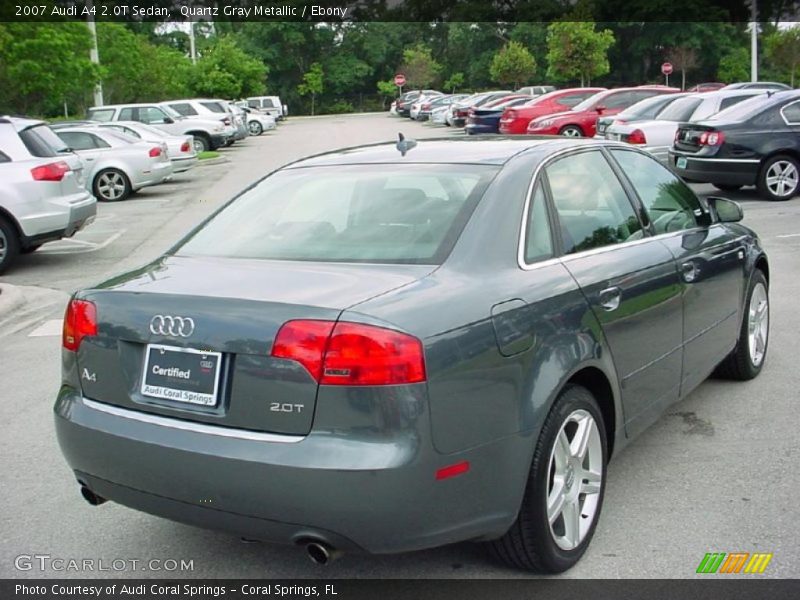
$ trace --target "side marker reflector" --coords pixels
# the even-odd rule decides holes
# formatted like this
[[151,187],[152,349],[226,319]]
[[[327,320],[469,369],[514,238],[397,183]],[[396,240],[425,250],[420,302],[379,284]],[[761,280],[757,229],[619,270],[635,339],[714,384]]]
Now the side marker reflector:
[[442,468],[436,471],[436,481],[464,474],[470,470],[470,464],[467,460]]

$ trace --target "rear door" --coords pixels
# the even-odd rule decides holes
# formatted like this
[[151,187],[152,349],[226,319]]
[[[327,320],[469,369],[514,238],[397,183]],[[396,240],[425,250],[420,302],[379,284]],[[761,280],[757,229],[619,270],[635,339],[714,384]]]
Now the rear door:
[[611,153],[621,166],[635,189],[648,216],[657,240],[667,248],[675,258],[683,302],[683,355],[681,395],[685,395],[705,379],[716,366],[732,349],[738,336],[745,267],[744,235],[736,234],[723,223],[701,228],[699,220],[704,211],[697,197],[677,176],[650,157],[637,152],[623,149],[612,149]]
[[575,153],[554,161],[545,170],[550,195],[559,226],[559,235],[564,264],[580,286],[608,343],[620,382],[626,428],[631,435],[644,429],[662,412],[664,406],[678,399],[681,369],[682,307],[679,282],[672,254],[659,241],[647,237],[636,208],[612,164],[599,148]]

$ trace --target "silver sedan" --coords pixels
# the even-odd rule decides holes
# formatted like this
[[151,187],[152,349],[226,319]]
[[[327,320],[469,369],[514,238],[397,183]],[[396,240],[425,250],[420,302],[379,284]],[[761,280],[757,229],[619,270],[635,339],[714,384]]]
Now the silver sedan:
[[144,141],[156,143],[165,143],[167,147],[167,156],[172,161],[174,173],[184,172],[195,166],[198,160],[191,135],[172,135],[149,125],[134,121],[118,121],[99,124],[99,127],[118,131]]
[[123,133],[95,126],[86,126],[58,129],[57,134],[68,147],[79,155],[85,164],[87,188],[91,190],[99,201],[120,201],[125,199],[132,193],[144,187],[160,184],[172,176],[174,167],[167,154],[167,144],[142,141]]

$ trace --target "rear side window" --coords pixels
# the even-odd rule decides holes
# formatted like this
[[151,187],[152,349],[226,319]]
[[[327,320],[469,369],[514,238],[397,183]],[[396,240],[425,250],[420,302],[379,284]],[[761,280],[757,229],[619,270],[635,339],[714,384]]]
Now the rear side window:
[[641,225],[625,190],[606,159],[599,151],[589,151],[561,158],[545,169],[560,227],[563,253],[569,254],[624,242],[641,236]]
[[696,218],[702,214],[702,209],[695,195],[680,179],[654,159],[637,152],[613,149],[611,153],[620,165],[636,191],[654,227],[656,234],[660,234],[694,228],[697,224]]
[[194,116],[198,114],[196,110],[188,103],[174,103],[168,105],[178,113],[183,116]]
[[497,172],[497,167],[478,165],[360,165],[291,169],[278,172],[245,193],[216,216],[182,246],[178,254],[264,259],[333,262],[440,264],[449,253],[489,182]]
[[269,108],[273,108],[276,106],[275,105],[272,99],[267,98],[262,100],[262,107]]
[[19,132],[19,136],[31,155],[37,157],[52,157],[56,156],[58,151],[66,147],[64,143],[59,138],[50,128],[45,125],[40,125],[28,128]]
[[750,96],[737,96],[733,97],[723,98],[720,104],[720,110],[723,110],[741,102],[752,97]]
[[526,230],[525,251],[525,263],[529,264],[552,257],[553,252],[551,234],[544,191],[541,184],[537,184],[536,188],[531,198],[528,214],[528,221]]
[[114,113],[114,109],[90,109],[88,112],[88,119],[93,120],[107,122],[113,120]]
[[585,99],[589,97],[595,93],[587,93],[585,94],[577,94],[565,96],[558,99],[557,103],[566,107],[572,108]]
[[135,115],[136,109],[130,107],[121,109],[120,114],[119,120],[137,121],[139,120]]
[[201,102],[200,104],[211,111],[217,113],[225,113],[226,111],[223,106],[216,102]]
[[795,102],[784,107],[781,112],[785,120],[788,124],[800,124],[800,102]]
[[95,135],[83,132],[70,132],[64,131],[57,134],[67,146],[74,150],[93,150],[99,148],[108,148],[109,144]]
[[11,161],[11,160],[6,154],[1,151],[0,152],[0,163],[12,162]]

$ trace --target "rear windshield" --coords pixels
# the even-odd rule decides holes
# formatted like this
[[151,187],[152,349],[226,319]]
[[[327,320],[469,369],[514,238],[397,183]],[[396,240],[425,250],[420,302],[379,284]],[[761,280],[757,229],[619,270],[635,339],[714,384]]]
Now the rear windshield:
[[719,120],[740,122],[748,120],[765,109],[768,105],[765,101],[766,95],[759,95],[748,98],[717,113],[710,116],[708,120]]
[[614,119],[625,120],[631,120],[637,118],[644,120],[653,118],[665,109],[665,107],[677,100],[665,94],[656,96],[642,100],[631,106],[618,114]]
[[685,97],[676,100],[656,117],[656,120],[677,121],[688,121],[698,106],[703,102],[703,98],[699,97]]
[[176,252],[180,255],[330,262],[440,264],[449,253],[498,167],[481,165],[356,165],[287,169],[270,176],[235,200],[198,231]]
[[587,98],[573,107],[572,110],[577,111],[582,111],[590,109],[595,106],[595,105],[600,98],[605,98],[608,94],[605,92],[599,92],[592,95]]
[[37,126],[26,128],[19,132],[19,136],[32,156],[39,157],[52,157],[56,156],[58,152],[66,149],[65,143],[46,125],[37,125]]
[[224,107],[220,104],[216,102],[200,102],[200,104],[208,109],[213,112],[218,113],[223,113],[227,112]]

